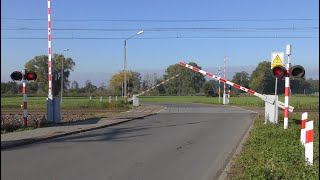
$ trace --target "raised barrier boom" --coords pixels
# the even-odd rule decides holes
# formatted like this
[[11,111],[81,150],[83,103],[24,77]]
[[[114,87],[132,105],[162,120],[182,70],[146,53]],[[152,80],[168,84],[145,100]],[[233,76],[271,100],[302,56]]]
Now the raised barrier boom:
[[[136,95],[137,96],[139,96],[147,92],[148,92],[153,89],[171,80],[179,76],[181,74],[178,74],[169,78],[154,86],[145,91],[142,92]],[[132,101],[133,99],[133,97],[129,98],[128,97],[128,101]]]
[[[220,77],[207,72],[183,62],[179,62],[179,64],[194,71],[204,74],[204,75],[232,86],[236,88],[241,90],[258,97],[262,99],[264,101],[273,105],[275,102],[275,100],[273,99],[268,98],[266,95],[262,94],[256,92],[241,86],[235,83],[228,81],[227,80]],[[285,105],[283,102],[279,101],[277,103],[279,108],[285,109]],[[288,110],[291,112],[293,112],[294,107],[293,106],[289,106]]]

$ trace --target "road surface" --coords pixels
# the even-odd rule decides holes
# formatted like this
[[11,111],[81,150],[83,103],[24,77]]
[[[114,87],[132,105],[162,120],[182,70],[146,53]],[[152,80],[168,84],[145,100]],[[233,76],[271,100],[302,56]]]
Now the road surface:
[[219,106],[199,104],[175,104],[165,103],[166,108],[156,115],[101,129],[86,132],[15,148],[1,151],[1,179],[52,180],[88,179],[103,180],[188,180],[217,179],[226,165],[233,152],[250,126],[256,114],[250,111],[234,107]]

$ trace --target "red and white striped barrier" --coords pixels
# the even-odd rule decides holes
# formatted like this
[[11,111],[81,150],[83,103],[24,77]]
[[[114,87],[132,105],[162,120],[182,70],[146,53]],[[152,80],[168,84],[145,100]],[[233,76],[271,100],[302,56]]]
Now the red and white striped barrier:
[[[147,92],[148,92],[153,89],[171,80],[179,76],[181,74],[178,74],[169,78],[154,86],[145,91],[142,92],[136,95],[137,96],[139,96]],[[128,101],[132,101],[133,99],[133,97],[132,97],[128,99]]]
[[51,55],[52,51],[51,44],[51,5],[50,0],[46,1],[48,2],[48,13],[47,11],[48,15],[48,87],[49,85],[48,94],[48,98],[52,100],[53,99],[52,90],[52,64],[51,57],[52,59]]
[[138,96],[139,96],[147,92],[148,92],[153,89],[171,80],[179,76],[181,74],[178,74],[169,78],[154,86],[145,91],[144,91],[137,95]]
[[[203,74],[214,79],[222,82],[232,86],[236,88],[241,90],[258,97],[265,101],[266,102],[271,103],[269,104],[274,104],[275,100],[274,99],[270,99],[265,95],[258,93],[254,91],[241,86],[235,83],[228,81],[227,80],[212,74],[195,67],[192,66],[188,64],[183,62],[179,62],[179,64],[192,70]],[[277,103],[280,108],[284,109],[285,107],[283,102],[279,101]],[[291,113],[293,111],[294,107],[290,106],[289,105],[288,109]]]
[[24,77],[25,72],[24,74],[23,72],[23,84],[22,88],[23,100],[23,110],[24,108],[23,112],[24,111],[23,115],[24,123],[24,127],[27,127],[28,122],[27,119],[27,114],[28,116],[27,109],[27,101],[26,86],[26,81]]
[[310,122],[306,122],[305,135],[305,156],[306,164],[308,165],[312,165],[313,163],[313,134],[314,136],[313,131],[313,121],[308,121]]
[[301,121],[301,133],[300,140],[303,145],[305,145],[305,133],[306,123],[308,120],[308,113],[306,112],[302,114]]

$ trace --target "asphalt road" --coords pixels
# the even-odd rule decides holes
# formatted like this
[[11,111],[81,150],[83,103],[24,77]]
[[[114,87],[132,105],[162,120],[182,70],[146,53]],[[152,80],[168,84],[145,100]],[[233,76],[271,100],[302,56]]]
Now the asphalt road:
[[199,104],[163,104],[168,107],[157,115],[148,117],[144,119],[139,119],[115,126],[68,136],[25,146],[1,151],[1,179],[46,180],[68,180],[75,179],[80,180],[84,179],[107,180],[186,180],[217,179],[226,165],[232,153],[238,145],[253,120],[255,113],[235,107],[218,106]]

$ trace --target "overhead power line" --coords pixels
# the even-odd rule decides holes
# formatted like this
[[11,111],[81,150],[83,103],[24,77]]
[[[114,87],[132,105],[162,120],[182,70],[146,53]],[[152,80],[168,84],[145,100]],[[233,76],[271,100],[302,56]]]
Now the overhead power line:
[[[190,36],[173,36],[169,37],[160,37],[140,38],[136,38],[136,40],[141,40],[160,39],[288,39],[286,38],[295,39],[317,39],[320,37],[312,36],[206,36],[202,37]],[[62,40],[68,39],[83,40],[122,40],[126,38],[110,37],[57,37],[51,39]],[[48,38],[43,37],[1,37],[1,39],[6,39],[25,40],[44,40]]]
[[[272,19],[170,19],[172,20],[166,19],[52,19],[52,21],[66,21],[71,22],[69,21],[80,22],[91,22],[89,21],[96,22],[100,21],[111,22],[224,22],[231,21],[236,22],[236,21],[240,22],[261,21],[317,21],[320,19],[316,18],[276,18]],[[43,21],[48,20],[45,18],[1,18],[1,20],[7,20],[26,21]]]
[[[235,28],[225,27],[182,27],[178,28],[141,28],[145,31],[276,31],[293,31],[298,30],[296,31],[303,30],[319,30],[319,27],[275,27],[271,28],[265,27],[255,27],[241,28],[233,27]],[[52,30],[57,31],[138,31],[142,29],[135,28],[52,28]],[[45,31],[48,29],[46,28],[32,28],[23,27],[19,28],[1,28],[1,30],[23,31]]]

